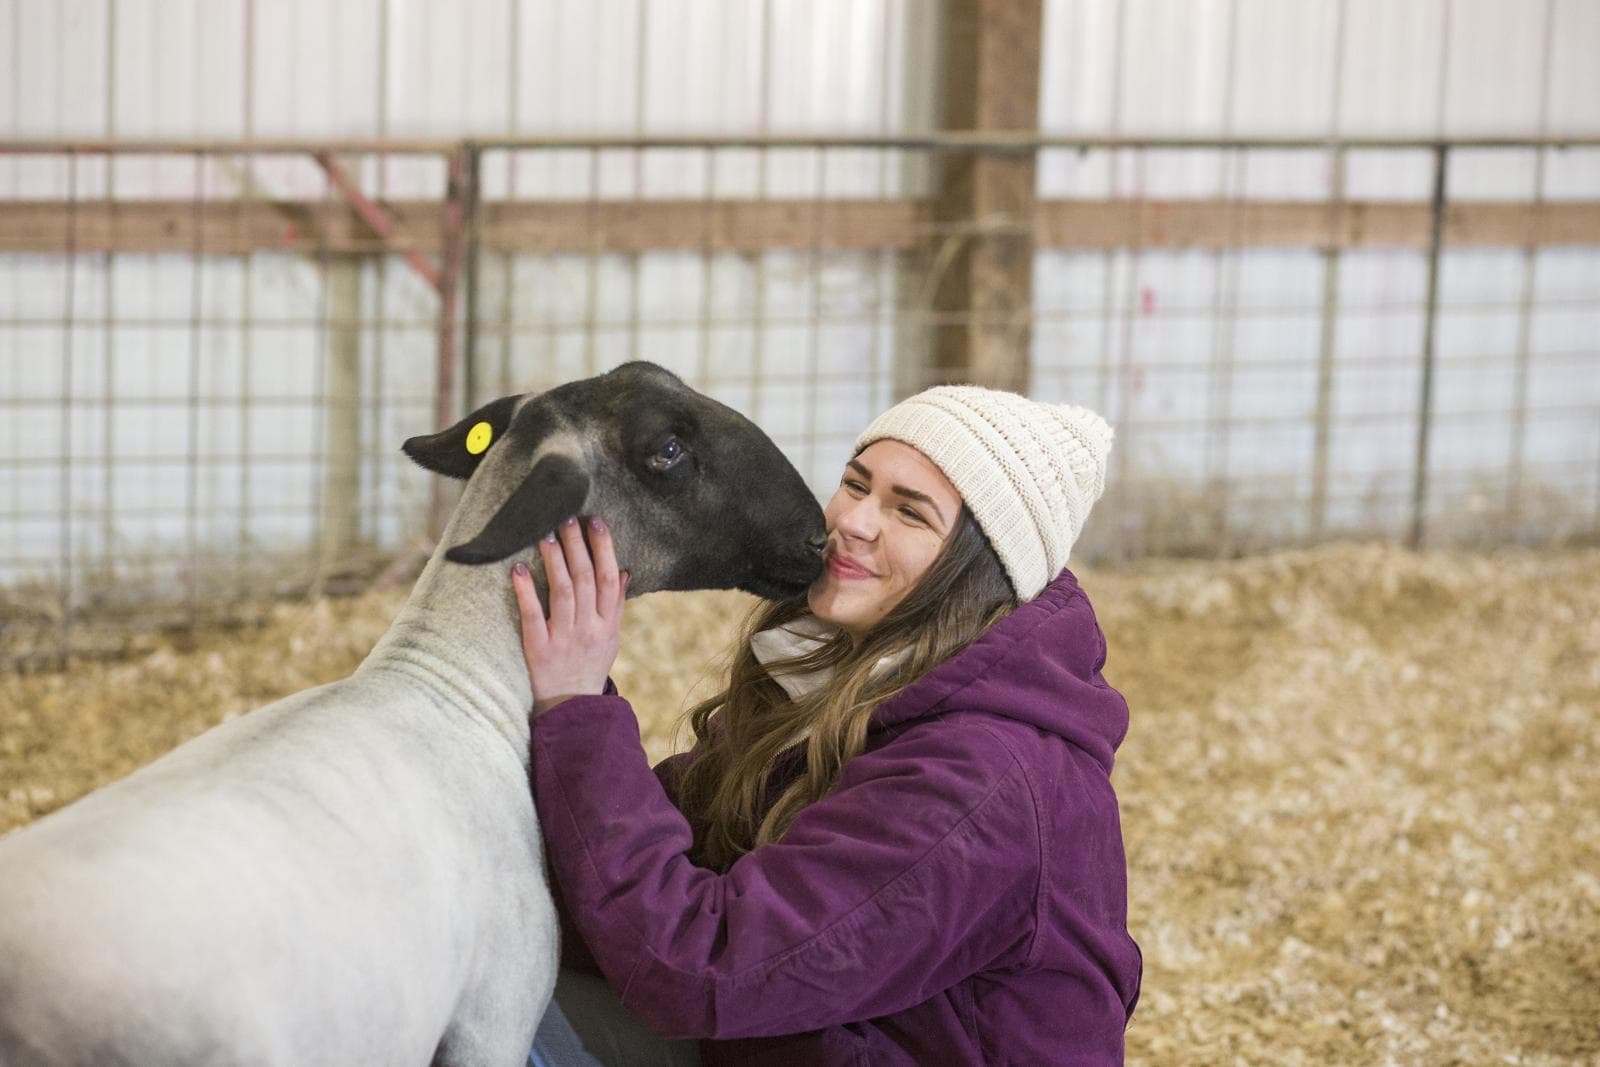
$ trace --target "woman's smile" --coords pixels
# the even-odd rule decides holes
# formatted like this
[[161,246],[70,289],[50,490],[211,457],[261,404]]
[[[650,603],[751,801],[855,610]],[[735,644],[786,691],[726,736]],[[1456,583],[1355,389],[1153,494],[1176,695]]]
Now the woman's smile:
[[859,580],[877,577],[875,573],[863,565],[836,551],[830,553],[827,557],[826,565],[830,574],[842,580]]

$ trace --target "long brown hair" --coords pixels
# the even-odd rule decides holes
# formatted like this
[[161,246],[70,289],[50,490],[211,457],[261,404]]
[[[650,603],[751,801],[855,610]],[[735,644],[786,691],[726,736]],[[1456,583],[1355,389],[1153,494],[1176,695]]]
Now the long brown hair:
[[[801,809],[833,791],[847,762],[864,750],[872,710],[966,646],[1018,604],[1002,564],[974,519],[964,506],[950,536],[925,575],[874,628],[858,639],[842,632],[808,654],[771,665],[797,672],[831,671],[831,683],[793,701],[755,657],[748,640],[754,633],[787,623],[807,613],[806,598],[761,605],[752,612],[733,658],[726,689],[688,712],[699,753],[680,774],[677,799],[694,832],[694,861],[722,872],[755,846],[780,839]],[[805,771],[784,787],[769,808],[767,802],[775,761],[805,738]],[[888,655],[895,665],[880,671],[876,666]]]

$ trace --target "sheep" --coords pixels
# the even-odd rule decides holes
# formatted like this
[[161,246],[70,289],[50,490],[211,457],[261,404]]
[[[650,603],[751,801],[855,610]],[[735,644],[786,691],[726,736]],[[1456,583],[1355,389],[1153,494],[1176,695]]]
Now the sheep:
[[391,628],[350,678],[293,695],[208,731],[137,772],[0,841],[0,1065],[369,1064],[523,1064],[557,975],[558,936],[528,779],[531,696],[508,575],[507,560],[537,561],[536,540],[571,514],[602,514],[613,528],[620,564],[632,573],[631,591],[738,587],[769,598],[799,595],[821,570],[822,511],[798,474],[757,426],[649,363],[630,363],[602,376],[489,403],[450,429],[406,441],[404,452],[427,469],[468,481],[440,542]]

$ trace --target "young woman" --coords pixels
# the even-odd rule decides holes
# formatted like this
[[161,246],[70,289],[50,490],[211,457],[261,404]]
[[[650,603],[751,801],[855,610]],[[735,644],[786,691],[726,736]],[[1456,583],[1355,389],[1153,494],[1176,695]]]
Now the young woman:
[[[1110,769],[1127,724],[1126,702],[1101,677],[1106,647],[1089,602],[1064,563],[1102,485],[1112,432],[1093,412],[965,385],[932,388],[893,407],[867,427],[827,508],[826,569],[803,601],[762,606],[721,693],[692,711],[696,746],[650,770],[630,706],[608,686],[625,586],[603,523],[570,521],[540,547],[551,591],[547,620],[525,567],[514,572],[534,695],[532,784],[566,925],[569,965],[533,1053],[534,1063],[681,1062],[685,1048],[638,1035],[694,1039],[705,1064],[1120,1064],[1124,1030],[1138,996],[1141,958],[1126,929],[1126,868]],[[590,955],[614,993],[582,986],[576,971]],[[599,1048],[639,1040],[631,1052]]]

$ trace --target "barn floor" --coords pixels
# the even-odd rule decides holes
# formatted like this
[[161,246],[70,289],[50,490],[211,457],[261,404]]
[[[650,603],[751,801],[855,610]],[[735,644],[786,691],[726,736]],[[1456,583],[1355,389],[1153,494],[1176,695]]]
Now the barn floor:
[[[1109,678],[1129,696],[1134,721],[1116,770],[1131,868],[1130,926],[1146,953],[1144,996],[1129,1035],[1130,1064],[1600,1064],[1600,589],[1600,549],[1473,556],[1338,545],[1229,563],[1159,562],[1083,575],[1110,640]],[[79,663],[66,673],[0,674],[0,833],[138,766],[205,727],[282,694],[347,673],[382,631],[403,593],[276,606],[265,628],[160,642],[134,660]],[[631,606],[617,680],[639,707],[648,743],[658,756],[673,748],[673,722],[691,685],[704,688],[747,603],[738,593],[649,596]]]

